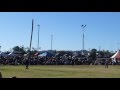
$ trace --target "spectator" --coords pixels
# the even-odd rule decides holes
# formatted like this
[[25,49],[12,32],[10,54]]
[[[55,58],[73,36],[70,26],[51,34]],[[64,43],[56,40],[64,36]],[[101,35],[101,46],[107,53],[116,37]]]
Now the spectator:
[[29,60],[26,60],[26,64],[25,62],[26,66],[26,69],[30,69],[28,68],[29,64]]
[[108,59],[106,59],[105,64],[105,68],[108,68],[108,63],[109,63]]

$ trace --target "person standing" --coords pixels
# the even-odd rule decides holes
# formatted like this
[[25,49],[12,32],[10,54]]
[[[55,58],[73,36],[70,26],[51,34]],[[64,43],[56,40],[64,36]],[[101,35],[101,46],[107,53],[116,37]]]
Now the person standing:
[[28,68],[29,64],[29,59],[26,59],[25,66],[26,64],[26,69],[30,69]]
[[105,64],[105,68],[108,68],[108,63],[109,63],[108,59],[106,59]]

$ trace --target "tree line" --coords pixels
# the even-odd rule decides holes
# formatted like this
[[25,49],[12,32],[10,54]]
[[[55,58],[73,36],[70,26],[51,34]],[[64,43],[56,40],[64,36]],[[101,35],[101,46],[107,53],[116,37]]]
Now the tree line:
[[[102,50],[100,51],[94,48],[89,51],[86,50],[86,52],[84,56],[91,58],[92,60],[96,60],[96,58],[110,58],[114,53],[112,51],[106,50]],[[26,48],[23,46],[14,46],[12,49],[13,52],[21,52],[22,54],[26,54],[30,52],[32,53],[30,54],[33,54],[38,53],[36,52],[41,53],[44,51],[40,51],[38,52],[38,50],[33,48],[32,48],[31,52],[30,49],[28,47]],[[59,53],[59,55],[63,55],[66,54],[72,56],[73,54],[73,52],[77,52],[79,57],[80,55],[81,57],[84,55],[81,54],[82,50],[80,51],[67,51],[63,50],[57,51],[58,50],[53,50],[51,51],[55,53],[55,54]],[[9,51],[5,52],[7,53],[11,52]],[[50,51],[52,50],[47,50]]]

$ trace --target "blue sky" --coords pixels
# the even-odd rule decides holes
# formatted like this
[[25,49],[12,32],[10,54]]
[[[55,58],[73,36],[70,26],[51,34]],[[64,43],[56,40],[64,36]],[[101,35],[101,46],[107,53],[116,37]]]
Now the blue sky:
[[53,36],[53,49],[56,50],[81,50],[82,48],[82,30],[81,26],[82,24],[86,24],[85,31],[85,49],[88,50],[94,48],[99,49],[100,45],[101,49],[117,51],[118,47],[117,43],[120,43],[120,12],[0,12],[0,40],[1,50],[4,51],[9,50],[15,46],[20,46],[24,45],[24,47],[29,47],[31,30],[32,19],[34,19],[34,25],[33,38],[32,47],[37,47],[37,35],[38,29],[37,25],[40,24],[40,44],[41,50],[47,50],[51,48],[51,40],[50,42],[51,33]]

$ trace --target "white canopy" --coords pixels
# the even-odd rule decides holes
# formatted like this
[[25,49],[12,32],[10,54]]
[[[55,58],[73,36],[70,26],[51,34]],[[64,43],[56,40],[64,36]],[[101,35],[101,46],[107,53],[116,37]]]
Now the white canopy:
[[7,55],[12,56],[17,56],[19,55],[12,52]]
[[117,59],[120,60],[120,50],[118,50],[111,58],[115,60]]

